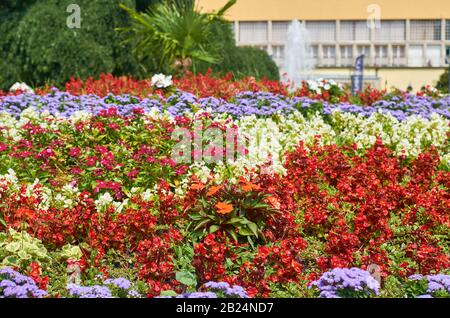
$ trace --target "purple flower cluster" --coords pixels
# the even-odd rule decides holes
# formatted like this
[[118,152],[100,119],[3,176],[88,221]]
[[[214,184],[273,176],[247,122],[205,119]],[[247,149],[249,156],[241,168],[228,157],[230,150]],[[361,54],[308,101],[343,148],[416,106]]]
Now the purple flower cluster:
[[[199,292],[185,293],[175,296],[175,298],[250,298],[244,288],[236,285],[232,286],[225,282],[207,282],[203,286],[207,291],[203,292]],[[156,298],[174,298],[171,296],[160,296]]]
[[46,291],[40,289],[33,280],[29,277],[23,275],[9,268],[0,269],[0,298],[42,298],[48,295]]
[[224,282],[209,282],[204,284],[204,287],[208,289],[212,290],[218,293],[223,293],[224,296],[228,298],[249,298],[248,294],[247,293],[243,287],[235,285],[231,287],[228,283]]
[[390,100],[382,100],[375,103],[371,106],[359,106],[346,103],[340,103],[336,105],[324,104],[324,114],[330,114],[333,110],[338,109],[344,112],[348,112],[357,113],[362,115],[368,117],[377,112],[389,113],[398,120],[403,121],[409,116],[414,115],[429,119],[434,112],[446,118],[450,118],[450,97],[446,97],[439,99],[435,99],[426,96],[406,95],[405,97],[395,96]]
[[410,280],[416,281],[426,279],[428,283],[427,294],[422,295],[417,298],[433,298],[432,295],[438,292],[446,292],[450,295],[450,275],[441,274],[433,275],[422,276],[422,275],[417,274],[409,277]]
[[103,282],[104,286],[97,285],[93,286],[81,286],[73,284],[69,284],[67,287],[70,296],[78,298],[114,298],[115,292],[113,293],[114,289],[111,290],[110,287],[114,287],[119,289],[119,296],[131,298],[139,298],[142,296],[135,290],[129,290],[132,286],[131,282],[127,279],[120,277],[122,278],[107,279]]
[[379,294],[379,290],[380,286],[377,280],[372,277],[369,272],[358,268],[344,269],[340,268],[336,268],[323,274],[318,281],[314,281],[311,285],[311,287],[316,286],[320,291],[320,298],[343,298],[368,297]]
[[155,98],[150,99],[146,98],[141,100],[137,98],[128,95],[116,96],[110,95],[103,98],[92,94],[76,96],[63,92],[55,91],[55,92],[42,96],[37,95],[25,94],[14,96],[7,96],[0,100],[0,111],[4,111],[18,118],[23,110],[30,108],[36,109],[40,112],[47,112],[53,115],[63,117],[70,117],[74,113],[78,111],[85,111],[93,114],[98,115],[112,108],[117,109],[117,113],[121,115],[127,115],[132,114],[134,110],[141,110],[148,111],[155,107],[159,109],[163,108],[161,102]]
[[[115,96],[111,95],[102,98],[96,95],[73,96],[68,93],[58,91],[54,91],[44,96],[25,94],[14,96],[7,96],[0,100],[0,111],[4,111],[18,117],[24,109],[33,108],[42,112],[46,111],[53,115],[64,117],[70,117],[74,112],[82,110],[97,115],[112,108],[117,109],[117,113],[121,115],[130,115],[136,110],[150,111],[153,107],[161,111],[166,111],[173,116],[179,116],[201,110],[209,110],[215,115],[228,114],[236,118],[252,115],[261,116],[271,116],[277,113],[288,114],[295,110],[307,110],[319,101],[304,97],[290,97],[264,92],[241,92],[229,101],[212,97],[204,98],[198,98],[190,93],[178,91],[166,98],[157,96],[141,99],[128,95]],[[403,120],[412,115],[419,115],[428,119],[434,112],[450,119],[450,97],[435,99],[425,96],[407,95],[403,97],[395,96],[389,100],[381,100],[370,106],[362,106],[346,103],[332,104],[325,102],[320,102],[323,106],[323,114],[328,114],[337,109],[344,112],[358,113],[364,116],[370,116],[378,111],[389,113],[399,120]]]
[[192,293],[185,293],[177,296],[174,298],[192,298],[196,299],[203,298],[211,298],[213,299],[218,298],[217,294],[216,294],[212,292],[194,292]]
[[120,289],[127,290],[131,287],[131,285],[130,281],[124,278],[118,278],[114,279],[108,279],[104,281],[104,284],[107,285],[113,285]]
[[74,284],[69,284],[67,287],[68,292],[70,296],[77,298],[113,298],[113,297],[109,288],[105,286],[101,286],[97,285],[93,286],[81,286]]

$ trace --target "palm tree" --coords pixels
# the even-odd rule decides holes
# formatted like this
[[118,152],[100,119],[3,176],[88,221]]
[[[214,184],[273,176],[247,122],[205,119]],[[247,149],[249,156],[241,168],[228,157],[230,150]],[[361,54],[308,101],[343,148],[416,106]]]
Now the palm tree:
[[127,41],[135,43],[135,52],[140,59],[156,58],[160,68],[168,67],[175,71],[185,72],[192,66],[194,61],[201,61],[209,63],[216,63],[219,58],[217,51],[216,41],[211,38],[211,25],[218,19],[222,19],[225,12],[235,4],[237,0],[230,0],[222,9],[210,14],[200,13],[195,6],[195,0],[167,0],[149,7],[146,12],[138,12],[121,4],[121,8],[127,11],[132,19],[132,23],[130,27],[118,29],[122,32],[126,32],[130,35]]

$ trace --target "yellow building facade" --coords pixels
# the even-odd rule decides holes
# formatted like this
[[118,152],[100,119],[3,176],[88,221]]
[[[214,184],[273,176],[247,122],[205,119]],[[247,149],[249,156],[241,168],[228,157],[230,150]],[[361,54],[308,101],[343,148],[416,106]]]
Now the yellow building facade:
[[[315,75],[345,81],[351,77],[355,58],[363,53],[366,57],[366,79],[381,88],[395,86],[403,89],[409,86],[416,90],[427,84],[435,84],[439,77],[448,66],[446,57],[450,52],[450,0],[445,0],[330,0],[237,0],[237,4],[228,11],[226,18],[233,23],[237,46],[256,46],[267,51],[282,69],[287,30],[292,19],[304,22],[309,33],[316,66]],[[225,4],[227,0],[198,0],[197,6],[204,12],[210,12],[216,10]]]

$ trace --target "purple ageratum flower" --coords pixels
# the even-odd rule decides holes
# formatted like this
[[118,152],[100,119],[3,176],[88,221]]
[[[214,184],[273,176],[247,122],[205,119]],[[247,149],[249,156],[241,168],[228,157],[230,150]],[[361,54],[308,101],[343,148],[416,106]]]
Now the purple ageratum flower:
[[230,286],[228,283],[224,282],[212,282],[212,281],[204,284],[205,289],[206,288],[213,289],[225,290],[231,287]]
[[434,298],[430,295],[426,294],[427,295],[421,295],[416,298]]
[[410,276],[409,275],[408,279],[411,280],[415,281],[420,280],[425,278],[421,275],[419,274],[415,274]]
[[432,294],[439,291],[445,291],[450,294],[450,275],[441,274],[424,276],[416,274],[409,277],[409,279],[415,281],[419,280],[426,279],[428,283],[428,287],[427,291],[428,293]]
[[235,285],[232,288],[228,283],[224,282],[208,282],[204,284],[204,288],[210,289],[214,291],[223,292],[226,296],[242,298],[249,298],[248,294],[247,293],[243,287]]
[[234,285],[236,286],[231,287],[233,288],[229,288],[224,291],[226,295],[234,297],[243,298],[249,298],[248,294],[247,293],[243,287]]
[[[271,116],[278,113],[287,114],[297,110],[306,110],[319,102],[306,97],[291,97],[264,92],[241,92],[229,101],[212,97],[204,98],[198,98],[190,93],[178,91],[166,99],[158,96],[142,99],[128,95],[109,95],[103,98],[92,94],[74,96],[65,92],[53,91],[45,96],[24,94],[16,96],[5,96],[0,101],[0,111],[4,111],[16,117],[20,117],[21,112],[25,109],[32,108],[41,112],[47,111],[52,115],[64,117],[70,117],[74,112],[82,110],[96,115],[104,113],[111,109],[115,109],[119,115],[131,115],[136,110],[150,111],[153,107],[161,111],[166,111],[173,116],[182,116],[186,113],[192,113],[194,109],[205,110],[210,109],[213,115],[228,114],[236,118],[250,115],[263,116]],[[320,102],[323,106],[323,114],[330,114],[335,110],[360,114],[367,117],[379,111],[390,114],[401,121],[412,115],[417,115],[429,119],[433,112],[450,119],[450,97],[445,97],[437,100],[424,96],[406,95],[405,98],[393,98],[389,101],[385,100],[378,101],[371,106],[362,106],[346,103],[330,104],[326,102]]]
[[9,268],[5,268],[0,270],[0,298],[42,298],[48,296],[48,292],[41,290],[31,278],[23,275]]
[[96,286],[81,286],[74,284],[69,284],[67,287],[70,296],[77,298],[113,298],[112,294],[108,287],[104,286],[94,285]]
[[124,278],[118,278],[114,279],[108,279],[104,281],[104,284],[109,285],[113,285],[121,289],[126,290],[130,289],[131,285],[130,281]]
[[435,292],[439,290],[442,290],[447,292],[450,293],[450,275],[439,274],[437,275],[429,275],[426,277],[428,280],[428,288],[427,292],[431,293]]
[[356,268],[346,269],[336,268],[323,274],[319,280],[312,282],[311,287],[316,286],[320,291],[320,298],[334,298],[339,297],[346,292],[350,292],[351,295],[353,292],[360,293],[367,296],[373,295],[378,295],[380,286],[378,282],[367,271]]
[[128,296],[131,298],[141,298],[141,294],[140,294],[135,290],[131,290],[128,292]]
[[196,299],[203,298],[218,298],[216,293],[211,292],[195,292],[191,293],[187,293],[176,296],[176,298],[198,298]]

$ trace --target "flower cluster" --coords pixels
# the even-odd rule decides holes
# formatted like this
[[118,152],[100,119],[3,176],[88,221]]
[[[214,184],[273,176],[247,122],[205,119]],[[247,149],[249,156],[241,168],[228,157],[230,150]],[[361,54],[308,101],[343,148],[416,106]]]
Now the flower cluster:
[[189,292],[184,293],[174,296],[159,296],[156,298],[194,298],[198,299],[203,298],[249,298],[244,288],[236,285],[232,286],[226,282],[208,282],[202,285],[201,291]]
[[167,76],[163,74],[157,74],[152,77],[151,84],[152,86],[157,88],[158,89],[165,89],[171,86],[172,86],[173,82],[172,80],[172,76]]
[[317,287],[320,291],[320,298],[365,298],[379,294],[380,284],[371,276],[369,272],[356,268],[346,269],[348,268],[336,268],[322,275],[319,280],[312,282],[311,286]]
[[[419,286],[418,290],[422,294],[416,297],[420,298],[437,298],[441,297],[450,298],[450,275],[441,274],[435,275],[428,275],[424,276],[415,274],[409,277],[410,280],[414,282],[419,282],[418,287]],[[421,286],[420,282],[425,282],[422,289],[420,288]]]
[[29,277],[23,275],[9,268],[0,269],[0,298],[42,298],[48,295],[46,291],[41,289],[37,286],[35,281]]
[[122,278],[118,278],[114,279],[108,279],[104,280],[103,285],[86,286],[82,286],[75,284],[68,284],[67,287],[68,297],[73,298],[140,298],[141,296],[136,290],[132,289],[132,284],[128,279]]
[[234,82],[229,78],[214,78],[208,73],[172,79],[159,75],[151,80],[138,81],[105,75],[100,80],[70,81],[65,92],[49,88],[38,90],[36,95],[19,93],[2,96],[0,102],[0,264],[19,270],[28,277],[7,270],[0,273],[0,295],[7,297],[43,297],[47,296],[76,298],[161,296],[196,297],[267,297],[280,294],[288,296],[319,294],[305,286],[314,281],[322,297],[371,297],[384,292],[367,271],[374,263],[380,269],[378,278],[403,283],[412,274],[428,275],[411,289],[406,283],[398,287],[400,295],[443,297],[448,294],[448,277],[444,275],[449,269],[450,201],[450,98],[427,92],[421,94],[387,93],[369,89],[352,99],[334,82],[307,83],[298,92],[288,93],[282,84],[250,79]]
[[13,93],[20,92],[31,94],[34,94],[34,90],[26,84],[24,83],[20,83],[16,82],[18,83],[13,84],[9,91]]

